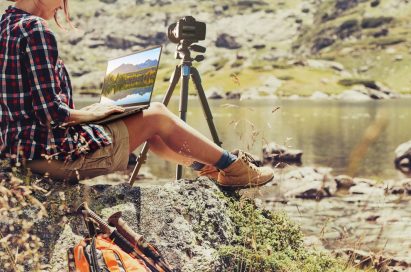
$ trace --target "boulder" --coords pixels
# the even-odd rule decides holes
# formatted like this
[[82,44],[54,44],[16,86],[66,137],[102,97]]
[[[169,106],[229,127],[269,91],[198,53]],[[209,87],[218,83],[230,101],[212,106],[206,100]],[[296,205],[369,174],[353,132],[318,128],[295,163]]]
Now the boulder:
[[215,43],[216,47],[224,48],[229,49],[238,49],[242,47],[236,40],[235,37],[225,33],[218,35],[216,42]]
[[330,97],[326,94],[322,92],[319,91],[315,91],[310,97],[310,99],[315,100],[320,100],[329,99]]
[[320,199],[326,197],[330,197],[334,195],[336,191],[337,187],[336,183],[332,176],[329,173],[329,169],[325,169],[309,167],[301,167],[303,168],[298,168],[289,172],[282,177],[282,182],[278,185],[284,193],[284,197],[288,198],[292,197],[308,199]]
[[394,162],[397,168],[402,167],[411,168],[411,141],[408,141],[398,146],[395,151],[395,158]]
[[239,92],[226,92],[226,99],[237,99],[237,100],[241,98],[241,93]]
[[359,101],[364,101],[371,100],[370,96],[354,89],[350,90],[347,90],[338,95],[337,98],[342,100]]
[[222,99],[224,98],[222,94],[216,91],[214,91],[206,97],[209,99]]
[[[18,263],[19,271],[67,271],[66,255],[68,248],[77,244],[87,234],[84,221],[74,212],[80,203],[87,201],[90,208],[104,219],[116,212],[121,211],[123,220],[135,231],[143,235],[147,241],[156,245],[177,272],[184,271],[233,271],[240,261],[244,261],[253,266],[260,272],[263,266],[271,271],[277,268],[285,270],[288,263],[278,265],[278,260],[288,260],[289,256],[293,256],[293,262],[300,266],[312,266],[317,261],[325,264],[324,253],[320,255],[305,249],[299,227],[292,223],[282,214],[259,209],[253,200],[245,198],[234,192],[224,193],[208,178],[199,178],[195,180],[179,180],[160,186],[152,186],[131,187],[127,184],[88,186],[84,184],[70,185],[54,181],[34,180],[31,186],[25,186],[23,181],[3,175],[0,185],[0,200],[8,199],[6,209],[2,209],[0,227],[3,237],[0,242],[15,246],[20,246]],[[10,255],[0,250],[0,266],[8,271],[12,270],[9,263]],[[326,265],[320,265],[320,270],[327,270],[337,264],[331,263]],[[101,181],[110,182],[107,176],[101,176]],[[257,252],[263,258],[256,260],[254,257]],[[34,268],[38,263],[42,263],[43,269]]]
[[264,163],[270,163],[274,165],[278,163],[279,162],[288,162],[301,163],[301,158],[303,153],[302,150],[294,149],[288,149],[290,148],[283,146],[285,145],[280,145],[276,143],[269,143],[269,144],[263,147],[263,159]]
[[354,185],[354,183],[353,178],[347,175],[339,175],[334,178],[336,182],[338,190],[339,189],[348,189]]

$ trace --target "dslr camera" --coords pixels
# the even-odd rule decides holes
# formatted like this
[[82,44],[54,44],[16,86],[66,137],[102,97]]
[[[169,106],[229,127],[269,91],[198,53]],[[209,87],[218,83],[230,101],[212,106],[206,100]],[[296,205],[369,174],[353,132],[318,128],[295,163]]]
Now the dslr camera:
[[168,28],[168,37],[171,42],[175,43],[179,43],[183,40],[189,41],[193,43],[203,40],[205,40],[206,32],[206,23],[196,21],[194,17],[190,16],[186,16],[180,19],[175,23],[171,24]]

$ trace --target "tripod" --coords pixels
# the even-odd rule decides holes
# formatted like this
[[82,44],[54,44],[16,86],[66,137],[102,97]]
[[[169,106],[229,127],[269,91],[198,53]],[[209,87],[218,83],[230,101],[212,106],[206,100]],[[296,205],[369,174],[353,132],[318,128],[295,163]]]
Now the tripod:
[[[199,73],[196,68],[192,66],[192,62],[195,61],[199,62],[205,59],[203,55],[198,55],[194,58],[191,57],[191,50],[195,52],[205,53],[206,48],[199,45],[193,44],[193,41],[187,40],[181,40],[177,46],[177,49],[175,55],[176,59],[181,59],[181,63],[175,67],[175,69],[172,75],[168,89],[162,102],[166,107],[170,100],[176,86],[181,76],[182,79],[179,106],[180,118],[184,121],[186,121],[186,115],[188,103],[188,89],[190,76],[193,81],[199,97],[203,110],[204,115],[210,130],[214,143],[221,146],[222,142],[219,140],[215,126],[214,126],[212,114],[210,109],[201,83],[201,79]],[[129,180],[130,185],[133,185],[142,164],[146,161],[149,148],[148,142],[145,142],[141,151],[137,159],[137,163]],[[180,179],[182,176],[182,165],[177,165],[176,174],[176,179]]]

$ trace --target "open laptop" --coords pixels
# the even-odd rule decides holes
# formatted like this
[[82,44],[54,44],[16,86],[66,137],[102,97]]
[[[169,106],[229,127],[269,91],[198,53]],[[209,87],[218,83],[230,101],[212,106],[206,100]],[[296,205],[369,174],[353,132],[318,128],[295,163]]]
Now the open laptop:
[[107,71],[105,76],[99,103],[124,107],[126,111],[119,113],[115,113],[109,116],[99,120],[90,122],[96,124],[104,124],[141,111],[149,107],[151,99],[159,63],[162,47],[158,46],[108,61]]

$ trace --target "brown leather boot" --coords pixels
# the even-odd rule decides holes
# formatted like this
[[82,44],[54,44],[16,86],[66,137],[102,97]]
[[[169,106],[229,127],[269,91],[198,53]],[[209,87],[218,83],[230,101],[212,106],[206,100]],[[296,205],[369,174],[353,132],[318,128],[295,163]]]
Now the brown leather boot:
[[198,172],[198,176],[205,176],[211,179],[216,180],[217,180],[219,171],[218,170],[215,166],[210,165],[206,165],[199,171]]
[[270,181],[274,178],[273,170],[269,167],[257,167],[253,162],[254,159],[248,154],[240,150],[239,151],[237,160],[227,167],[219,172],[217,181],[220,186],[229,189],[237,189],[246,188],[264,185]]

